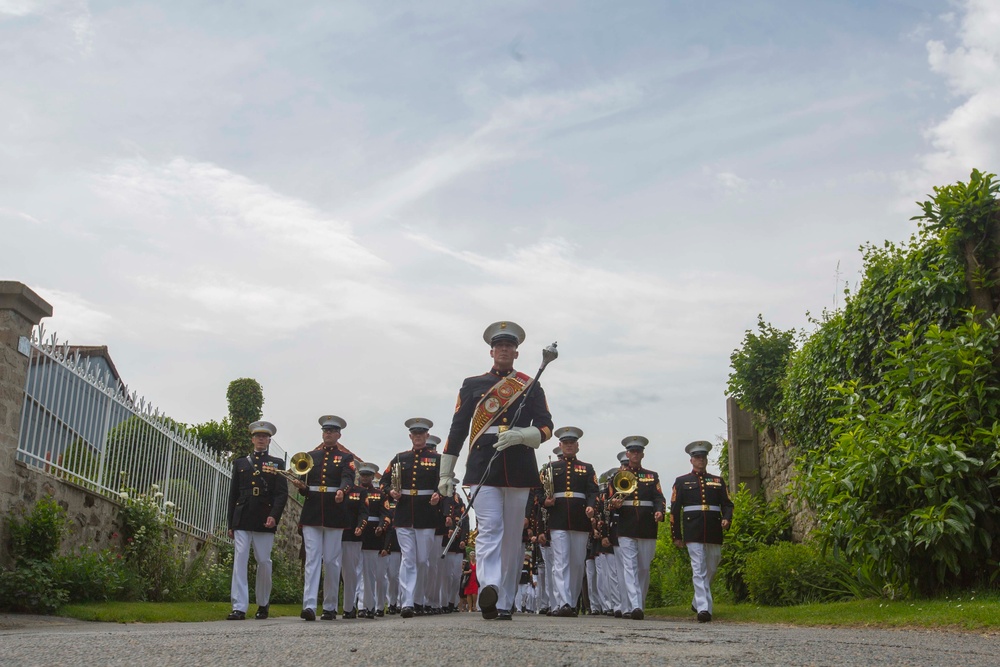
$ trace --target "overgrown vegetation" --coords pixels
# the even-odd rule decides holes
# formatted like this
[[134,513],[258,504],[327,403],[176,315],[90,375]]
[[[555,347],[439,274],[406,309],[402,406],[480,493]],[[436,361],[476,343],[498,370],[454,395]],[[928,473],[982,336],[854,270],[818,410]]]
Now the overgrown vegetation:
[[1000,374],[1000,209],[996,176],[974,171],[968,182],[935,188],[933,197],[922,204],[917,233],[906,243],[864,247],[864,275],[839,312],[825,313],[800,348],[782,356],[790,336],[758,320],[757,333],[748,331],[742,347],[734,352],[729,387],[740,403],[799,453],[796,494],[817,513],[816,544],[843,579],[831,587],[889,597],[995,584],[1000,548],[1000,453]]

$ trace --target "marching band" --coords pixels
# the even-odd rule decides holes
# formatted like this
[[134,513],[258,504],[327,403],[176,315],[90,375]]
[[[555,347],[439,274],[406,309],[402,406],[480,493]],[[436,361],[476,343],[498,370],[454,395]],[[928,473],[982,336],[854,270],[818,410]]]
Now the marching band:
[[[276,428],[268,422],[251,423],[255,452],[234,462],[228,522],[236,545],[230,620],[244,620],[248,605],[246,571],[251,543],[257,560],[257,618],[267,618],[270,586],[269,552],[287,495],[287,477],[304,500],[299,524],[304,548],[303,620],[336,620],[342,580],[343,619],[374,618],[397,614],[405,618],[460,611],[464,594],[478,589],[478,607],[484,619],[510,620],[516,611],[559,617],[598,614],[642,621],[659,524],[669,517],[674,544],[687,547],[696,566],[694,608],[700,621],[711,620],[710,582],[717,565],[723,530],[732,519],[732,504],[721,480],[704,472],[704,457],[711,445],[703,440],[689,445],[694,471],[676,481],[669,508],[657,473],[641,465],[648,439],[639,435],[624,438],[618,466],[600,474],[579,456],[584,431],[575,426],[554,427],[538,376],[556,355],[554,343],[535,378],[512,369],[525,331],[513,322],[496,322],[483,333],[494,363],[490,372],[464,380],[443,452],[436,451],[440,439],[430,434],[432,421],[418,416],[405,421],[411,447],[393,456],[379,477],[377,465],[363,462],[339,442],[347,421],[331,414],[319,417],[323,442],[312,451],[293,456],[290,470],[282,470],[284,462],[267,454],[267,445]],[[539,469],[534,451],[553,435],[560,445]],[[466,476],[461,486],[453,471],[468,438]],[[477,582],[467,582],[470,557]],[[476,527],[470,526],[468,510],[475,509]]]

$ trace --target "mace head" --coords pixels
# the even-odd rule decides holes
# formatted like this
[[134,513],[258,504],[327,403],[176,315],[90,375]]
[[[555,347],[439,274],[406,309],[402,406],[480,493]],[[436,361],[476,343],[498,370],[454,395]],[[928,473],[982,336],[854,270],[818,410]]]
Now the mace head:
[[542,354],[543,366],[547,365],[558,357],[557,342],[553,342],[553,343],[543,349]]

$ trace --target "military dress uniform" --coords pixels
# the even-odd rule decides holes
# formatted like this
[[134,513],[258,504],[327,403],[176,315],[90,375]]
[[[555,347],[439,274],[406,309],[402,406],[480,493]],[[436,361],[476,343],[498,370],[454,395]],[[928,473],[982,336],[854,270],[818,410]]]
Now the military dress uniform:
[[[692,606],[699,615],[699,621],[710,620],[713,609],[711,585],[721,558],[721,546],[723,542],[723,520],[732,521],[734,506],[728,495],[728,489],[722,478],[705,472],[692,472],[677,478],[673,486],[670,507],[670,521],[672,540],[685,542],[691,561],[694,592]],[[710,442],[698,441],[688,445],[686,451],[693,456],[697,453],[707,454],[711,447]]]
[[458,534],[452,542],[445,555],[441,585],[443,598],[441,602],[443,610],[447,612],[457,611],[461,595],[460,586],[462,571],[462,565],[465,555],[465,545],[469,531],[469,516],[462,516],[465,511],[465,502],[455,493],[445,506],[445,513],[451,519],[446,531],[442,537],[442,549],[447,546],[453,532],[457,530]]
[[[592,522],[586,510],[595,508],[599,490],[596,474],[592,465],[568,455],[551,463],[550,473],[554,489],[553,505],[548,508],[548,525],[551,536],[551,551],[554,601],[552,615],[575,616],[577,604],[583,584],[588,539],[592,530]],[[574,441],[583,435],[582,430],[571,427],[564,427],[555,432],[556,437]]]
[[[440,454],[423,446],[421,449],[404,451],[396,455],[383,473],[381,481],[384,490],[391,489],[395,476],[394,467],[400,470],[399,484],[401,496],[396,502],[393,521],[396,535],[401,551],[399,577],[401,616],[408,618],[414,615],[416,605],[424,606],[427,595],[426,589],[430,587],[430,559],[440,557],[440,550],[435,548],[435,532],[441,517],[441,508],[431,504],[432,497],[437,491],[440,466]],[[407,420],[407,425],[413,429],[425,429],[420,423],[432,424],[429,419]]]
[[[495,366],[490,372],[465,379],[459,392],[454,415],[444,451],[445,457],[451,457],[447,467],[442,469],[449,477],[468,437],[469,447],[464,484],[483,487],[478,489],[474,506],[479,526],[477,541],[477,575],[480,585],[480,607],[484,618],[510,619],[518,582],[518,567],[523,555],[521,539],[525,507],[530,489],[539,486],[535,449],[552,435],[553,423],[542,387],[529,376],[511,369],[502,372]],[[519,345],[524,339],[524,330],[513,322],[496,322],[485,330],[484,339],[495,351],[501,343]],[[515,424],[514,417],[522,402],[524,406]]]
[[[658,529],[655,513],[666,514],[666,502],[657,473],[640,466],[636,468],[629,466],[628,470],[635,474],[637,483],[635,491],[624,497],[622,505],[617,513],[618,559],[619,573],[625,592],[625,614],[638,620],[644,618],[644,604],[648,590],[651,563],[654,556]],[[627,449],[644,449],[649,440],[640,436],[631,436],[622,440]],[[609,485],[609,494],[615,490]]]
[[385,516],[383,524],[385,530],[382,550],[380,552],[380,558],[385,559],[386,563],[388,614],[392,615],[400,613],[400,600],[399,577],[401,558],[401,552],[394,524],[394,517],[396,502],[383,488],[383,492],[386,496],[383,505]]
[[[343,502],[336,502],[337,491],[346,493],[353,484],[355,476],[354,456],[336,447],[321,447],[309,452],[314,464],[304,480],[306,487],[302,492],[304,499],[300,520],[306,556],[304,572],[304,586],[302,619],[315,620],[321,566],[323,578],[323,611],[325,620],[332,620],[336,615],[342,560],[342,538],[344,529],[355,526],[356,519]],[[328,416],[320,419],[321,425],[326,421],[344,427],[347,423],[338,417]]]
[[385,543],[385,533],[388,516],[385,494],[380,486],[370,483],[365,486],[366,493],[361,552],[362,557],[363,587],[364,594],[363,601],[366,617],[371,618],[383,616],[387,604],[388,560],[379,554]]
[[623,606],[621,602],[617,557],[615,553],[615,547],[617,543],[617,536],[614,522],[617,513],[610,507],[609,495],[605,486],[598,498],[597,507],[597,536],[595,542],[595,565],[597,577],[597,584],[602,610],[605,615],[621,614]]
[[357,617],[357,603],[361,593],[363,576],[362,567],[362,551],[363,529],[367,519],[366,503],[367,491],[363,486],[352,485],[345,494],[344,503],[352,521],[352,526],[343,530],[342,537],[342,559],[341,578],[343,582],[343,618],[352,619]]
[[[249,605],[247,571],[251,545],[257,565],[255,588],[256,602],[261,609],[258,613],[258,618],[266,618],[272,586],[272,562],[270,557],[276,530],[288,498],[287,481],[276,471],[284,468],[284,461],[265,452],[255,452],[234,460],[228,504],[228,529],[233,531],[234,555],[231,595],[234,620],[245,615]],[[250,425],[251,433],[266,433],[269,437],[277,431],[271,423],[258,421]],[[274,518],[275,526],[269,529],[265,523],[269,517]]]

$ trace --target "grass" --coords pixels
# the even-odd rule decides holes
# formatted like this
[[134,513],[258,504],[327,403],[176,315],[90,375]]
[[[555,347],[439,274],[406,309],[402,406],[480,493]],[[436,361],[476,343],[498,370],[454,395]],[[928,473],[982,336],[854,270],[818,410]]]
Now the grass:
[[[715,604],[715,620],[731,622],[783,624],[801,626],[946,629],[959,630],[1000,630],[1000,600],[994,594],[976,595],[969,594],[950,599],[910,600],[898,601],[856,600],[831,603],[809,604],[786,607],[771,607],[748,604]],[[694,615],[688,606],[673,606],[649,610],[646,614],[658,617],[691,619]]]
[[[968,595],[948,599],[897,601],[860,600],[786,607],[769,607],[746,604],[719,603],[715,605],[715,619],[724,622],[781,624],[801,626],[891,628],[912,628],[975,631],[1000,630],[1000,597],[994,594]],[[59,615],[83,620],[127,623],[222,621],[230,611],[229,603],[188,602],[164,603],[132,602],[105,602],[67,605],[60,610]],[[672,606],[648,610],[647,616],[690,620],[694,617],[688,606]],[[298,604],[279,605],[273,604],[270,611],[272,617],[289,616],[297,617],[301,610]],[[251,616],[257,608],[251,605],[249,612]]]
[[[222,602],[95,602],[66,605],[59,610],[59,615],[89,621],[99,621],[125,623],[188,622],[196,622],[224,620],[231,610],[231,604]],[[292,616],[298,617],[301,611],[301,606],[297,604],[271,604],[269,617]],[[251,605],[248,611],[248,618],[252,618],[257,606]]]

